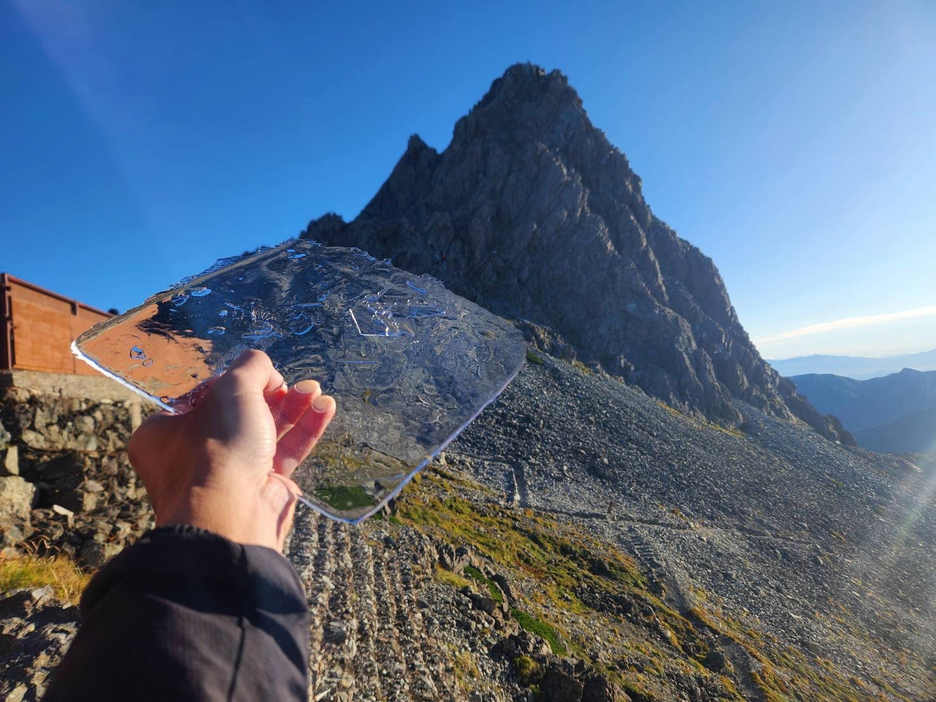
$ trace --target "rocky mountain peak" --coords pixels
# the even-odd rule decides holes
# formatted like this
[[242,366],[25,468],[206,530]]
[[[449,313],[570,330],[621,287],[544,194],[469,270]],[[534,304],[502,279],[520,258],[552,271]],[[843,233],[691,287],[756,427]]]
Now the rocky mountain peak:
[[730,425],[743,422],[739,401],[786,419],[800,418],[829,438],[853,441],[835,420],[821,415],[760,357],[737,318],[723,282],[713,262],[654,215],[642,196],[641,182],[622,153],[590,121],[578,95],[559,71],[548,72],[529,63],[511,66],[467,115],[456,123],[451,144],[440,154],[415,134],[384,185],[356,219],[348,224],[333,214],[311,222],[303,236],[334,245],[355,245],[416,273],[431,273],[457,292],[498,313],[548,327],[562,335],[585,361],[593,362],[669,404]]

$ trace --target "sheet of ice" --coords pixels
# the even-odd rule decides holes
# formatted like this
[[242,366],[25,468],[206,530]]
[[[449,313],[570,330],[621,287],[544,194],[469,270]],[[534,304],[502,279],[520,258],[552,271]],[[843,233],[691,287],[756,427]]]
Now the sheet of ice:
[[249,348],[265,350],[289,384],[312,377],[337,399],[338,413],[313,455],[298,468],[294,478],[304,490],[307,504],[338,520],[357,522],[376,511],[504,389],[526,358],[523,337],[511,324],[451,292],[430,276],[413,276],[354,248],[325,247],[311,241],[292,241],[242,258],[222,260],[200,275],[152,297],[138,307],[87,330],[73,345],[77,354],[104,373],[128,385],[167,408],[178,409],[201,383],[223,371],[241,352]]

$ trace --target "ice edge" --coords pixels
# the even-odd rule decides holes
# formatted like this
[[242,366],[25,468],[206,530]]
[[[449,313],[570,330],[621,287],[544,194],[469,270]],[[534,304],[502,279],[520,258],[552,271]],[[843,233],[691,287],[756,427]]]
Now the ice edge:
[[406,485],[457,437],[493,402],[498,398],[514,379],[524,365],[523,358],[513,372],[506,380],[497,392],[484,403],[434,451],[423,459],[392,492],[387,495],[373,508],[361,516],[354,518],[340,517],[313,502],[303,494],[297,497],[300,502],[317,512],[334,520],[353,525],[359,524],[378,512],[391,500],[397,497]]
[[70,348],[74,356],[87,364],[106,377],[131,390],[162,408],[175,414],[179,411],[174,409],[160,400],[156,397],[146,392],[112,372],[103,367],[93,359],[82,352],[77,345],[77,338],[71,342]]

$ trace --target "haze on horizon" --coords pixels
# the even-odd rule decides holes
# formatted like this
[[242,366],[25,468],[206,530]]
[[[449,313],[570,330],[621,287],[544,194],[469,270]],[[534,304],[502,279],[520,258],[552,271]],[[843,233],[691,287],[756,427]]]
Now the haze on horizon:
[[780,358],[817,353],[878,356],[936,348],[936,314],[904,314],[936,306],[931,269],[936,257],[936,72],[936,4],[923,1],[794,3],[646,4],[598,2],[575,6],[552,3],[533,13],[522,3],[442,8],[430,2],[360,8],[175,2],[132,6],[105,0],[76,6],[51,0],[0,2],[0,56],[5,67],[0,125],[7,142],[0,178],[0,226],[6,234],[0,269],[97,306],[128,309],[150,294],[222,257],[295,236],[310,219],[332,210],[351,220],[376,192],[416,132],[438,150],[447,146],[454,125],[511,63],[526,60],[567,73],[595,124],[629,157],[654,212],[717,263],[742,322],[765,358]]
[[[764,357],[778,360],[814,354],[871,357],[886,357],[914,353],[936,349],[936,305],[880,314],[831,320],[776,333],[770,336],[752,339]],[[811,349],[806,353],[801,353],[804,347]]]

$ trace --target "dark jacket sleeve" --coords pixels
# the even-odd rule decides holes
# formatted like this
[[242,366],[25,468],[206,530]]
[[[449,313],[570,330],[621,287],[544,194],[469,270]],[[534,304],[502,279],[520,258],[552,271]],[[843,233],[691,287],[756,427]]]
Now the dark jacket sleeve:
[[193,700],[307,700],[309,616],[303,588],[291,564],[277,552],[260,546],[243,546],[194,527],[174,526],[154,529],[115,558],[93,578],[81,600],[81,627],[69,650],[53,675],[44,701],[77,700]]

